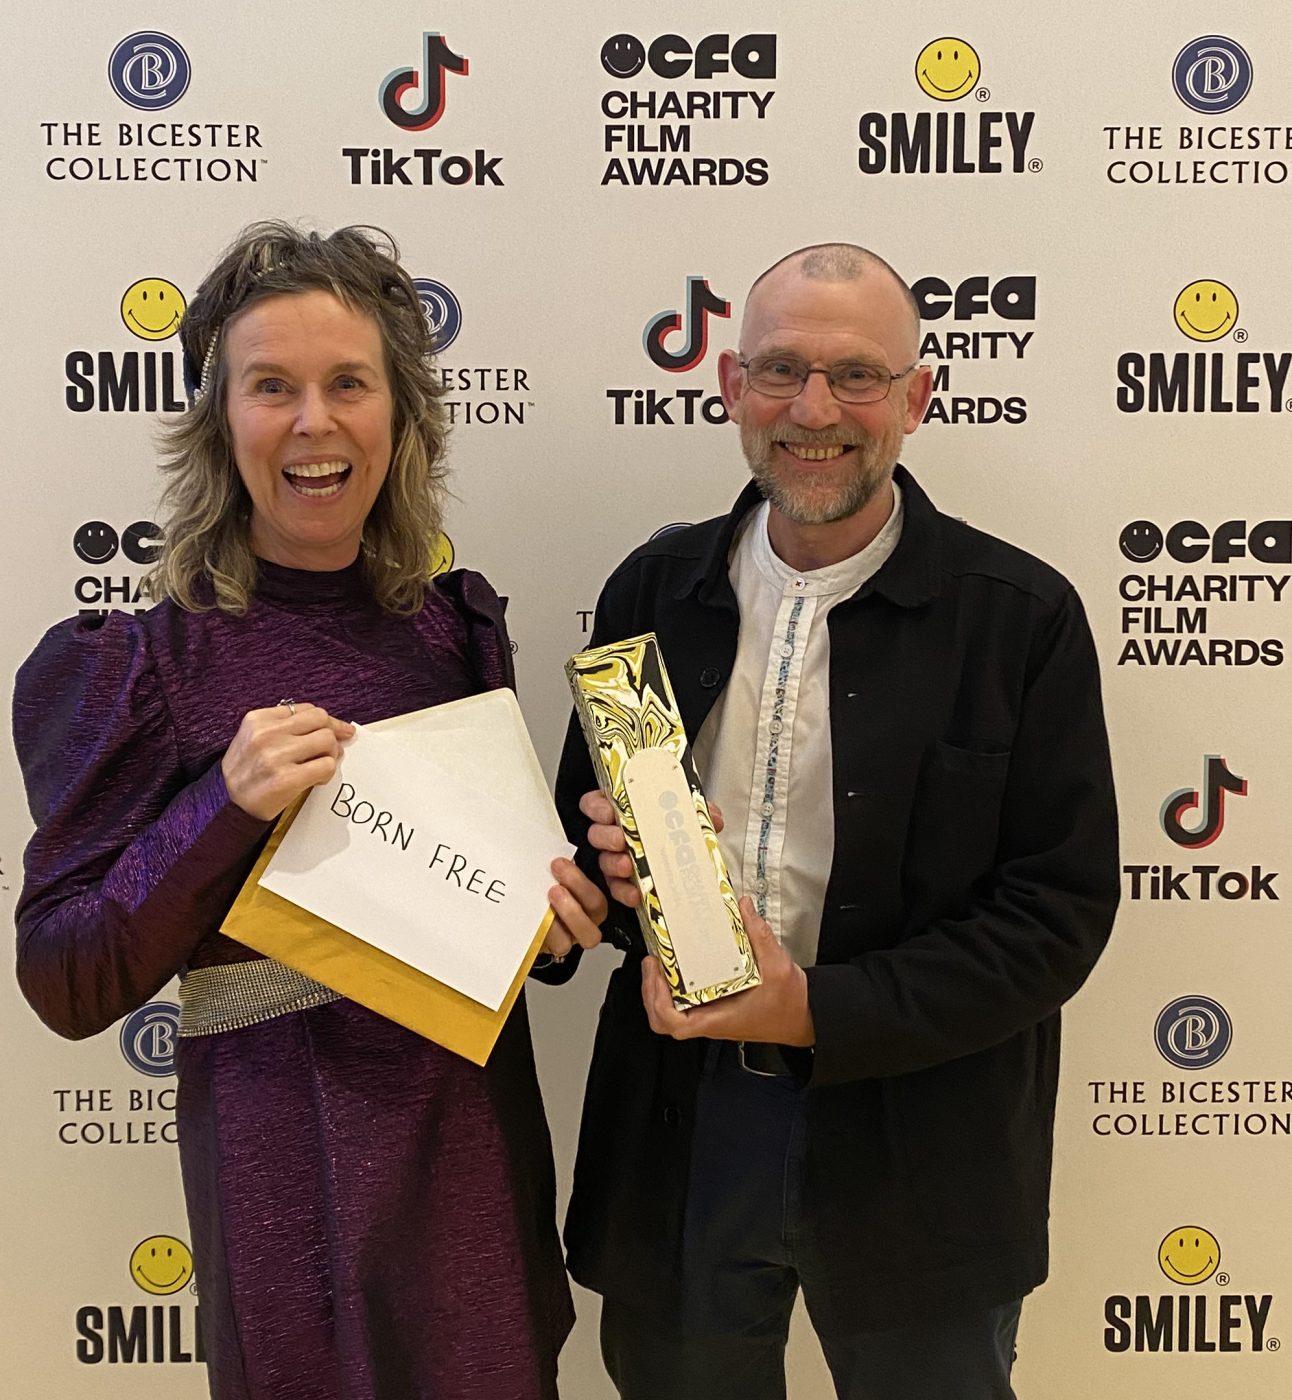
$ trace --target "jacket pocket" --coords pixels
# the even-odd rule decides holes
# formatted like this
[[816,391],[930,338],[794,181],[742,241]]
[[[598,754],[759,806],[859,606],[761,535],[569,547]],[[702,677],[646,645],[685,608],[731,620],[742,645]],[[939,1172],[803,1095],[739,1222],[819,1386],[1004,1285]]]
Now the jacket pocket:
[[995,866],[1000,820],[1011,756],[1009,751],[954,745],[940,739],[928,750],[921,765],[909,823],[902,869],[903,903],[911,926],[917,927],[932,917],[956,914],[969,903],[975,885]]

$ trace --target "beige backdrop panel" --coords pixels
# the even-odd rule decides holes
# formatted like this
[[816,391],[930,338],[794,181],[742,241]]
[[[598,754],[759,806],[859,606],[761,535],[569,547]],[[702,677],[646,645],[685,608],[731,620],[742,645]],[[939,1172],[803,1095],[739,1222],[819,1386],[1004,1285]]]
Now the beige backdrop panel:
[[[1141,11],[1102,0],[1059,16],[998,2],[882,11],[849,3],[463,4],[234,4],[160,15],[137,2],[52,3],[5,12],[6,288],[7,676],[55,619],[132,597],[158,489],[148,375],[175,397],[176,340],[142,341],[121,320],[123,292],[144,277],[190,292],[235,229],[254,216],[376,222],[397,234],[412,273],[444,283],[460,303],[461,331],[442,359],[455,373],[453,549],[509,595],[523,706],[550,772],[567,713],[560,661],[581,643],[601,580],[622,555],[659,527],[722,512],[746,477],[732,430],[705,420],[718,349],[735,342],[741,298],[755,274],[790,247],[831,238],[865,241],[889,257],[929,297],[925,358],[939,368],[938,410],[905,454],[939,504],[1050,559],[1078,583],[1100,644],[1124,820],[1126,898],[1111,950],[1069,1013],[1055,1185],[1053,1278],[1025,1310],[1016,1380],[1029,1400],[1274,1400],[1290,1390],[1280,1343],[1292,1297],[1288,1244],[1289,1060],[1284,1005],[1290,963],[1280,870],[1288,850],[1286,446],[1292,395],[1292,290],[1280,274],[1292,159],[1285,8],[1271,0]],[[131,1251],[156,1235],[187,1240],[171,1128],[165,1008],[116,1033],[69,1045],[42,1029],[7,982],[4,1070],[6,1392],[25,1397],[203,1395],[190,1288],[147,1296],[130,1280]],[[531,994],[540,1065],[565,1197],[595,1013],[613,955],[590,957],[573,987]],[[643,72],[621,81],[601,64],[602,43],[625,31],[643,43],[676,32],[700,52],[707,36],[775,35],[775,76]],[[131,106],[109,85],[109,58],[122,38],[158,26],[185,50],[192,74],[182,98],[153,113]],[[378,86],[396,67],[419,67],[423,30],[439,30],[471,71],[447,77],[443,117],[423,133],[401,132],[378,110]],[[1198,114],[1172,85],[1177,54],[1217,29],[1255,75],[1240,106]],[[708,317],[705,353],[671,374],[644,353],[644,330],[662,312],[686,314],[688,279],[702,279],[730,313]],[[1208,754],[1244,783],[1206,847],[1162,824],[1168,797],[1203,784]],[[973,48],[980,70],[962,96],[940,101],[916,85],[916,55],[941,36]],[[1172,314],[1178,293],[1203,279],[1230,289],[1238,315],[1210,342],[1185,336]],[[576,1400],[610,1396],[596,1356],[594,1298],[579,1296],[580,1321],[563,1359],[564,1393]],[[4,751],[0,895],[12,905],[29,827],[13,755]],[[1159,1243],[1184,1226],[1213,1236],[1220,1266],[1199,1284],[1174,1283],[1159,1266]],[[371,184],[367,152],[421,147],[468,158],[409,184]],[[894,171],[888,132],[922,129],[949,138],[947,171]],[[794,1397],[831,1393],[814,1340],[797,1321],[789,1358]],[[1204,98],[1233,101],[1244,64],[1205,58],[1180,70]],[[120,124],[199,124],[197,147],[144,146]],[[112,1362],[112,1336],[146,1306],[146,1357]],[[701,101],[719,117],[622,116],[636,102]],[[139,404],[113,407],[110,381],[138,372]],[[1171,1318],[1171,1349],[1134,1320]],[[135,70],[138,91],[166,75]]]

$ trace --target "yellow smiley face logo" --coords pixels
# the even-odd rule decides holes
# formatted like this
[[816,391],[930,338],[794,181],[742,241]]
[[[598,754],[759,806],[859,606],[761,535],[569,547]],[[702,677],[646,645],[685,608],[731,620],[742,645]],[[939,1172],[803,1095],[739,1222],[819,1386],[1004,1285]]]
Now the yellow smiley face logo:
[[1189,284],[1177,296],[1174,306],[1174,319],[1179,329],[1191,339],[1204,342],[1218,340],[1230,332],[1237,323],[1238,305],[1234,292],[1224,284],[1214,280],[1204,279]]
[[136,1246],[130,1258],[130,1271],[132,1279],[142,1290],[154,1295],[169,1295],[177,1292],[192,1280],[193,1262],[188,1246],[176,1237],[157,1235],[146,1239]]
[[150,277],[134,282],[123,294],[120,311],[123,322],[134,335],[149,341],[160,341],[176,333],[186,308],[185,298],[176,286],[165,279]]
[[432,541],[430,553],[429,577],[433,578],[448,571],[452,568],[455,557],[455,552],[453,544],[447,533],[442,533]]
[[1214,1236],[1204,1228],[1194,1225],[1180,1226],[1166,1236],[1160,1244],[1158,1256],[1160,1266],[1166,1277],[1179,1284],[1194,1285],[1204,1282],[1216,1272],[1220,1258],[1220,1248]]
[[918,84],[927,95],[939,101],[955,101],[965,96],[977,84],[981,71],[980,60],[974,48],[961,38],[943,37],[931,42],[922,49],[916,60],[915,70]]

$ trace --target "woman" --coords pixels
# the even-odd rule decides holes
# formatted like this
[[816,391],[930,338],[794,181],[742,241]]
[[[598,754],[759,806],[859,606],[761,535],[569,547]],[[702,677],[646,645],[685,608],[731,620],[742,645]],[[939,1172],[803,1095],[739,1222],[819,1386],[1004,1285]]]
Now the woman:
[[[387,238],[352,227],[322,239],[276,223],[248,228],[202,284],[180,328],[196,402],[170,433],[168,520],[152,587],[163,600],[145,615],[74,619],[51,630],[18,675],[14,728],[35,821],[18,915],[20,985],[44,1021],[67,1037],[92,1035],[151,998],[178,972],[183,978],[177,1121],[212,1393],[222,1400],[533,1399],[555,1395],[556,1357],[573,1317],[555,1230],[552,1159],[522,999],[484,1070],[222,936],[218,927],[276,817],[301,791],[330,779],[352,725],[513,683],[500,601],[481,576],[461,571],[427,583],[428,548],[440,530],[444,416],[420,300]],[[596,943],[605,900],[569,860],[554,862],[552,955]]]

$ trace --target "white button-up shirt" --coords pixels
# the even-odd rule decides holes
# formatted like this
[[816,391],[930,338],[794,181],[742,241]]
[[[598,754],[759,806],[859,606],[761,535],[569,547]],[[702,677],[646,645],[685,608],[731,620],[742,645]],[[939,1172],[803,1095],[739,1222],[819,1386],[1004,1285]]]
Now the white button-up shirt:
[[732,547],[728,570],[741,614],[738,647],[732,676],[694,741],[694,758],[707,796],[722,809],[726,826],[718,839],[737,894],[748,892],[800,967],[815,964],[825,893],[833,860],[833,794],[829,714],[829,609],[856,592],[886,561],[900,537],[902,521],[900,489],[894,484],[894,507],[887,522],[867,548],[835,565],[806,572],[795,571],[775,554],[768,535],[768,502],[751,511]]

